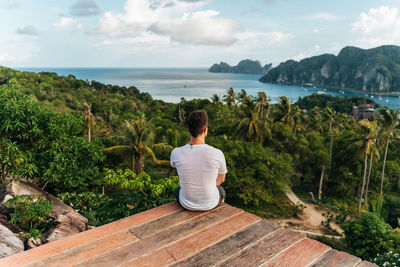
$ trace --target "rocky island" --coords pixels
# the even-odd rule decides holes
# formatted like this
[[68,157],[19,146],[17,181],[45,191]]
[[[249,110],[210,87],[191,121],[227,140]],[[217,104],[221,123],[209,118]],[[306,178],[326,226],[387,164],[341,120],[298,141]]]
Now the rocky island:
[[228,64],[224,62],[217,63],[212,66],[209,70],[209,72],[218,73],[231,73],[252,74],[266,74],[272,68],[272,64],[267,64],[264,66],[261,65],[260,61],[256,60],[255,61],[253,60],[248,59],[240,61],[236,66],[231,66]]
[[355,47],[344,47],[337,56],[330,54],[325,54],[304,59],[299,62],[293,60],[289,60],[272,69],[259,80],[265,82],[302,85],[305,84],[311,84],[318,87],[324,87],[361,91],[372,93],[387,94],[400,92],[400,46],[388,45],[366,50]]

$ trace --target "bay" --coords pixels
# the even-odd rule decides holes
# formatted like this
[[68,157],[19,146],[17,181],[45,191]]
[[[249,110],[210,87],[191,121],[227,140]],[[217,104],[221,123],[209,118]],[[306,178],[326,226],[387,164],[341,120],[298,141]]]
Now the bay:
[[299,97],[304,97],[313,93],[328,94],[335,96],[366,96],[372,99],[380,105],[400,109],[400,98],[396,96],[379,96],[347,91],[343,92],[335,89],[323,88],[305,87],[293,85],[282,85],[278,84],[262,83],[258,81],[261,75],[238,74],[222,73],[211,73],[205,68],[94,68],[15,68],[22,71],[37,72],[45,71],[52,72],[65,76],[72,74],[77,78],[90,81],[95,80],[103,83],[124,86],[135,86],[141,91],[150,93],[153,98],[176,103],[183,97],[188,100],[196,98],[210,98],[214,93],[222,97],[230,87],[234,88],[236,92],[244,88],[249,95],[256,96],[259,91],[265,92],[274,103],[278,102],[280,96],[286,96],[291,99],[293,103],[297,101]]

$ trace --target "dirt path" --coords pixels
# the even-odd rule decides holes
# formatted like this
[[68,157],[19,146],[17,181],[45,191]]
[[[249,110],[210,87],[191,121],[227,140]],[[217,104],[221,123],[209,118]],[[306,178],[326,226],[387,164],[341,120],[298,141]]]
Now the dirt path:
[[[303,214],[299,216],[304,222],[305,226],[309,225],[313,228],[318,228],[321,226],[321,222],[326,220],[327,219],[323,216],[321,211],[317,210],[313,204],[307,204],[307,205],[303,202],[302,202],[291,190],[286,192],[286,194],[289,199],[292,203],[296,205],[301,204],[305,206],[306,206],[303,211]],[[330,225],[332,229],[336,231],[342,235],[343,231],[337,224],[333,223],[330,224]]]

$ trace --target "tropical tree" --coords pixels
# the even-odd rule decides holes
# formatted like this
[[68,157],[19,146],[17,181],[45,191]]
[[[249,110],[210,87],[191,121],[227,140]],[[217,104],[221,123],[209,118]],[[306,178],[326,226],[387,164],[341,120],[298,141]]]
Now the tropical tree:
[[329,152],[329,169],[331,168],[332,158],[333,142],[334,134],[336,133],[335,122],[337,114],[337,113],[333,108],[329,107],[326,108],[326,112],[325,114],[328,120],[329,124],[329,135],[330,139]]
[[385,173],[385,169],[386,165],[387,155],[389,144],[389,142],[400,137],[400,133],[398,129],[397,129],[399,125],[399,120],[398,118],[399,114],[398,110],[391,110],[387,108],[383,108],[379,110],[379,112],[381,116],[381,120],[383,135],[386,140],[386,144],[383,163],[381,182],[380,189],[380,195],[384,194],[383,193],[383,188]]
[[264,134],[268,134],[269,132],[267,125],[266,119],[259,117],[256,110],[256,106],[253,100],[247,97],[242,100],[242,104],[240,107],[242,114],[243,112],[243,117],[240,121],[237,128],[237,133],[240,138],[244,140],[248,140],[254,142],[261,142]]
[[256,106],[258,114],[259,117],[263,118],[267,118],[269,113],[270,107],[268,97],[267,97],[265,92],[258,92],[258,98],[256,98]]
[[281,96],[280,99],[281,100],[279,104],[276,107],[276,116],[275,120],[277,121],[281,121],[283,122],[291,125],[293,121],[292,114],[292,106],[289,99],[285,96]]
[[140,114],[130,121],[125,121],[126,131],[126,136],[121,137],[125,141],[125,145],[119,145],[106,148],[103,150],[106,152],[112,153],[124,156],[129,156],[131,159],[131,170],[137,173],[141,173],[144,169],[144,160],[146,155],[151,157],[153,161],[159,164],[166,164],[166,161],[158,160],[157,159],[153,151],[153,149],[157,147],[159,148],[172,149],[171,146],[164,143],[152,144],[154,138],[154,134],[152,130],[151,123],[146,119],[144,114],[140,112]]
[[87,122],[88,133],[88,137],[89,143],[91,140],[91,134],[92,126],[93,126],[95,122],[94,117],[91,111],[91,108],[87,102],[85,101],[83,104],[85,108],[84,117]]
[[211,98],[211,102],[215,105],[217,105],[221,104],[221,100],[220,96],[216,95],[218,94],[213,94]]
[[359,120],[359,124],[362,132],[361,139],[355,142],[355,145],[359,147],[361,152],[365,154],[364,163],[364,167],[362,183],[361,191],[358,204],[358,211],[360,214],[361,208],[362,198],[363,198],[366,181],[367,176],[368,156],[373,157],[373,153],[379,154],[378,153],[376,144],[379,131],[379,128],[376,121],[371,122],[367,119]]
[[234,90],[232,87],[227,90],[227,94],[225,95],[224,96],[223,100],[228,106],[228,107],[232,108],[236,107],[236,102],[238,98],[238,97],[234,91]]

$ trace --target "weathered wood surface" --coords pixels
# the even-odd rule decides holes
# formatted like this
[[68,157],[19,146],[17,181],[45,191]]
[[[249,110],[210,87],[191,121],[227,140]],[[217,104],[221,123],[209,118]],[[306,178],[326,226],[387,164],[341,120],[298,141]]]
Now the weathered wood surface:
[[285,251],[282,252],[272,259],[261,266],[276,267],[303,267],[319,258],[324,254],[331,249],[330,247],[317,241],[313,240],[307,238],[297,243]]
[[347,253],[338,251],[334,249],[332,249],[322,256],[317,262],[310,266],[315,267],[329,267],[333,266],[338,267],[350,267],[355,266],[362,261],[358,258]]
[[195,267],[210,266],[237,253],[256,242],[267,235],[278,229],[278,225],[265,221],[261,221],[227,238],[212,246],[211,246],[195,255],[177,263],[173,265],[173,267],[182,266],[191,266]]
[[131,216],[115,222],[80,233],[60,240],[55,241],[27,251],[22,252],[6,258],[0,259],[0,266],[27,266],[29,265],[62,253],[72,248],[78,247],[114,234],[128,229],[135,225],[140,225],[156,219],[182,210],[179,204],[175,202],[171,202],[162,206]]
[[211,211],[203,212],[184,211],[175,201],[148,211],[60,240],[0,260],[0,267],[7,266],[28,266],[32,267],[43,266],[93,266],[97,267],[138,266],[269,266],[288,266],[292,267],[309,266],[346,266],[369,267],[375,265],[345,253],[334,250],[324,244],[306,238],[304,234],[281,228],[274,224],[237,208],[224,204]]
[[378,267],[378,266],[370,262],[364,261],[360,262],[360,263],[355,266],[357,267]]
[[306,238],[304,234],[302,234],[285,229],[280,229],[263,239],[259,241],[253,245],[247,248],[236,255],[218,264],[217,266],[258,266],[266,262],[279,253],[284,250],[291,246],[297,242],[302,240]]

